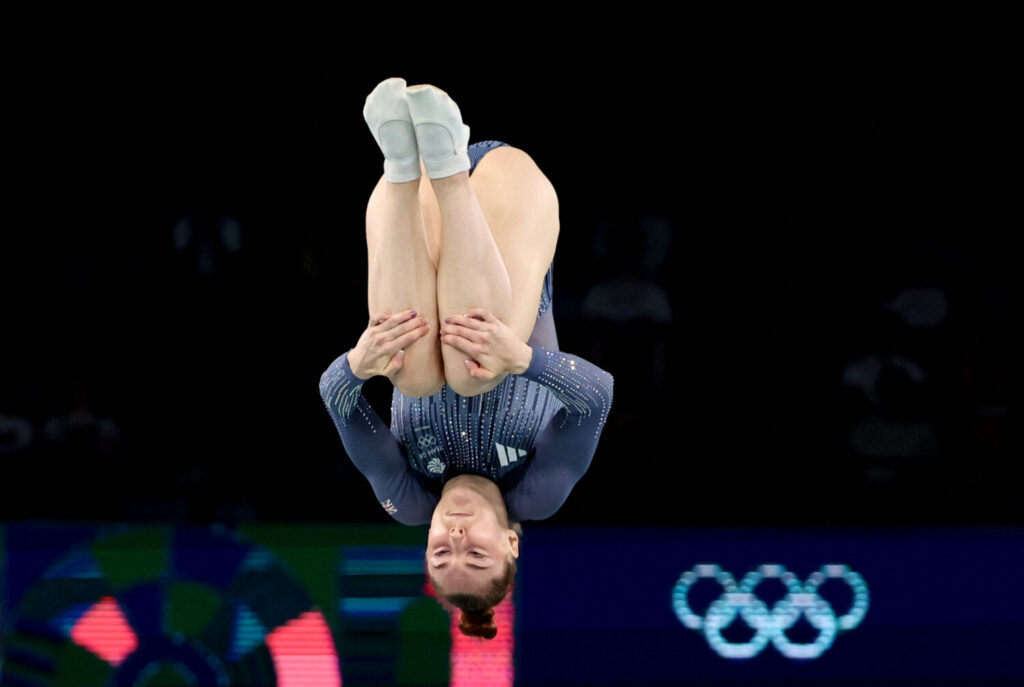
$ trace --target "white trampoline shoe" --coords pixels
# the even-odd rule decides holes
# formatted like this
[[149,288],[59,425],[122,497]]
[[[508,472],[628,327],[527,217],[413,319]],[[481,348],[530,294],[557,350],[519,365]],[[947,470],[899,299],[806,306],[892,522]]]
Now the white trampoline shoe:
[[416,85],[405,89],[409,112],[413,122],[419,153],[423,160],[423,165],[429,178],[443,178],[468,170],[471,164],[467,153],[470,129],[463,123],[461,113],[456,103],[443,91],[431,85]]
[[379,83],[366,99],[363,112],[364,117],[384,156],[384,175],[387,180],[394,183],[404,183],[420,178],[421,170],[416,136],[406,99],[406,81],[400,78],[389,78]]

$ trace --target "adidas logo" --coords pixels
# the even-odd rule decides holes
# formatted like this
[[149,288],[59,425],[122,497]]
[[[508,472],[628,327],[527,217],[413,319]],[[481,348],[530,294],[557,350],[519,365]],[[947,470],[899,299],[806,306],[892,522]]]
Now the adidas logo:
[[499,461],[502,467],[506,467],[511,463],[517,462],[519,458],[523,457],[527,454],[527,450],[505,446],[499,443],[495,443]]

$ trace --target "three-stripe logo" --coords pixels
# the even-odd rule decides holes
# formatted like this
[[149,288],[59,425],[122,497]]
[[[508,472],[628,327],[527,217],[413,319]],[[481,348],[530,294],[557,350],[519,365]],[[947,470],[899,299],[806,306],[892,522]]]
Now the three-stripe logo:
[[499,461],[502,467],[507,467],[510,463],[514,463],[518,461],[518,459],[526,455],[527,451],[523,449],[513,447],[509,447],[498,443],[495,443]]

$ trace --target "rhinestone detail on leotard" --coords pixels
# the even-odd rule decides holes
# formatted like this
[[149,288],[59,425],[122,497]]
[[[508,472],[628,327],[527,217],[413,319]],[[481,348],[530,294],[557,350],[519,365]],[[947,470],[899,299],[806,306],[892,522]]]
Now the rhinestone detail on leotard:
[[444,479],[459,473],[468,473],[486,476],[496,481],[509,471],[525,464],[527,459],[503,466],[497,458],[495,443],[529,451],[540,430],[560,408],[557,400],[542,386],[517,375],[509,375],[492,390],[473,397],[464,397],[457,394],[447,385],[431,397],[412,398],[395,391],[392,396],[391,415],[391,433],[403,444],[412,468],[433,478],[440,476],[430,466],[445,465]]
[[[537,350],[535,355],[542,355],[543,368],[538,377],[538,382],[544,385],[568,411],[563,421],[562,426],[574,419],[580,425],[596,411],[599,415],[599,421],[594,429],[594,436],[599,436],[605,424],[611,407],[613,378],[610,373],[591,365],[584,366],[578,365],[575,359],[558,351]],[[592,409],[592,403],[598,407]]]
[[320,385],[320,392],[325,404],[333,411],[332,415],[338,423],[346,427],[355,420],[365,422],[370,431],[376,433],[376,428],[371,420],[374,412],[365,397],[361,392],[362,383],[358,383],[345,374],[343,367],[344,357],[338,357],[321,376]]
[[[600,434],[610,409],[612,393],[612,376],[603,370],[561,352],[535,348],[536,360],[525,375],[509,375],[491,391],[472,397],[459,396],[446,385],[432,397],[412,398],[395,391],[392,396],[391,415],[391,433],[404,445],[411,467],[430,477],[438,477],[436,469],[439,464],[445,465],[444,479],[460,473],[480,474],[496,481],[512,470],[520,468],[529,462],[537,436],[563,406],[567,409],[559,428],[571,423],[582,424],[596,413],[599,418],[593,429],[595,438]],[[518,459],[518,449],[527,454]]]

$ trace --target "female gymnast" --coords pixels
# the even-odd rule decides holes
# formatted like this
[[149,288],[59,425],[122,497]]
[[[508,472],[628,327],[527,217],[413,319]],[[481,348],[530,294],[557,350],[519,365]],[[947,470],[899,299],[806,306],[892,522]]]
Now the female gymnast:
[[[551,308],[552,264],[559,229],[558,200],[551,184],[526,152],[496,140],[469,144],[469,131],[454,100],[432,85],[407,86],[403,79],[391,78],[380,83],[365,100],[364,117],[384,156],[384,174],[370,196],[366,213],[369,324],[353,348],[333,361],[320,379],[320,392],[351,460],[370,483],[380,504],[395,520],[408,525],[430,524],[424,565],[440,601],[450,610],[461,609],[460,627],[464,634],[494,638],[493,608],[505,597],[514,579],[522,529],[518,521],[544,519],[555,513],[590,465],[612,402],[613,377],[584,359],[559,351]],[[389,429],[361,394],[362,383],[380,374],[394,385]]]

